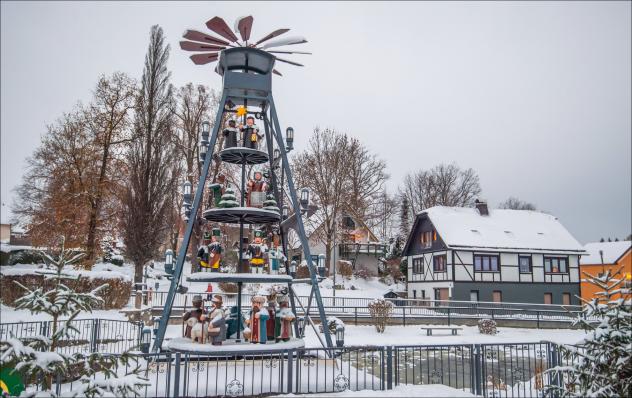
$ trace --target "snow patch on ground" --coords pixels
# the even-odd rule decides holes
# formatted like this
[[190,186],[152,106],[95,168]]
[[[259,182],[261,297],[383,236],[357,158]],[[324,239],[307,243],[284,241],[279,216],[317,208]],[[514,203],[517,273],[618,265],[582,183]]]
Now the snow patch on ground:
[[[117,279],[132,280],[133,276],[133,267],[130,265],[117,266],[109,263],[96,263],[91,270],[86,270],[69,266],[64,268],[64,273],[73,276],[79,276],[92,279],[100,278],[105,279]],[[5,276],[26,275],[40,275],[45,269],[43,264],[16,264],[9,266],[2,266],[0,269],[0,274]]]

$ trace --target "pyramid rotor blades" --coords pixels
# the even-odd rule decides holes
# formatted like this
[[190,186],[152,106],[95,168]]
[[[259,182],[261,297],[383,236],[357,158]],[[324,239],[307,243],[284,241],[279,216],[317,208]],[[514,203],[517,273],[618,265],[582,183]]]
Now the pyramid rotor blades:
[[216,16],[206,22],[206,26],[211,30],[232,42],[237,42],[238,40],[237,36],[233,32],[227,24],[222,18]]
[[255,43],[255,46],[260,44],[268,40],[281,35],[289,31],[291,29],[278,29],[267,35],[262,38]]
[[274,69],[273,68],[272,73],[280,76],[283,76],[278,70]]
[[276,57],[276,60],[287,63],[293,65],[302,67],[305,65],[291,61]]
[[254,18],[251,16],[244,16],[246,17],[241,17],[236,20],[235,25],[235,31],[239,32],[240,35],[243,41],[248,41],[250,37]]
[[312,55],[312,53],[310,52],[292,51],[273,50],[272,51],[268,51],[269,53],[288,54],[299,54],[308,55]]
[[262,47],[260,48],[263,49],[275,47],[278,47],[286,45],[290,45],[306,43],[308,41],[303,37],[289,37],[291,38],[280,39],[270,42]]
[[229,42],[223,40],[206,34],[198,31],[192,30],[187,30],[183,36],[184,38],[195,41],[201,42],[205,42],[214,44],[219,45],[229,45]]
[[215,61],[218,59],[219,55],[218,53],[204,53],[200,54],[195,54],[190,56],[191,60],[197,65],[204,65]]
[[180,48],[187,51],[218,51],[222,50],[226,48],[225,46],[219,46],[200,43],[188,41],[179,41]]

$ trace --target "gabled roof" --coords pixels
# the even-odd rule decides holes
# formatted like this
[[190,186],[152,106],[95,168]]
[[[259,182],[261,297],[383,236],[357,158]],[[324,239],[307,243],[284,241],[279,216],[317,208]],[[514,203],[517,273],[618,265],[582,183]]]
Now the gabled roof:
[[[443,241],[450,248],[456,248],[489,249],[520,252],[520,251],[565,252],[583,253],[583,247],[562,225],[556,217],[542,212],[525,210],[489,209],[489,215],[481,216],[476,208],[452,207],[437,206],[425,210],[418,214],[411,235],[414,233],[419,221],[425,217],[429,218]],[[406,253],[411,243],[409,238],[404,250]]]
[[[582,256],[580,262],[581,265],[601,264],[614,264],[629,251],[632,249],[632,241],[620,241],[618,242],[594,242],[586,244],[584,248],[588,254]],[[600,251],[603,253],[603,263],[602,261]]]

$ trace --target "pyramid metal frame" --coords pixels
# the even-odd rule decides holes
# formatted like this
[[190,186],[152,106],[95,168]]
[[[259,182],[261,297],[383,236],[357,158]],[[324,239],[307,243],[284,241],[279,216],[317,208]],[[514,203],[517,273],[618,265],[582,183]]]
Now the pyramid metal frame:
[[[198,216],[210,167],[222,122],[226,104],[230,102],[237,105],[256,104],[261,110],[259,117],[263,119],[273,191],[280,209],[283,205],[283,196],[279,189],[286,180],[289,190],[290,205],[296,216],[296,231],[301,243],[310,274],[310,282],[312,287],[308,301],[307,308],[303,308],[306,320],[314,327],[309,314],[314,299],[322,326],[327,324],[322,298],[319,288],[316,268],[313,262],[302,218],[302,209],[298,199],[275,105],[271,88],[271,78],[275,56],[267,52],[247,47],[224,49],[220,54],[219,64],[216,72],[223,76],[222,94],[203,165],[201,176],[197,186],[191,210],[191,215],[187,223],[184,237],[179,250],[171,284],[152,349],[153,352],[160,352],[180,281],[195,222]],[[273,147],[275,142],[280,151],[282,179],[279,186],[274,164]],[[282,219],[279,225],[284,253],[287,253],[287,227],[282,226]],[[323,327],[325,341],[323,345],[333,348],[331,335],[327,327]],[[289,283],[290,303],[296,314],[295,300],[296,294]],[[241,248],[244,222],[240,222],[240,261],[243,253]],[[241,282],[239,288],[238,307],[241,307]],[[249,69],[249,61],[257,65],[257,69]],[[245,177],[242,164],[242,186]],[[295,322],[295,334],[299,330]]]

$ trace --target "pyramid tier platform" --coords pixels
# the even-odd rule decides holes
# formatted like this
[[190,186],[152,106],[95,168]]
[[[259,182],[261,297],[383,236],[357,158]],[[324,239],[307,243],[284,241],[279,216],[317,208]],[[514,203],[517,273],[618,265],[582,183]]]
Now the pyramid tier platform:
[[163,350],[167,350],[173,352],[180,352],[190,354],[198,354],[201,356],[210,356],[219,355],[217,356],[240,354],[254,355],[261,354],[279,352],[285,350],[302,348],[306,345],[302,339],[292,338],[286,342],[281,341],[277,343],[270,342],[266,344],[255,344],[243,341],[238,343],[231,340],[225,340],[221,346],[194,342],[187,338],[180,337],[171,339],[165,341],[162,346]]
[[205,219],[213,222],[228,223],[232,223],[236,224],[242,222],[246,224],[263,224],[279,222],[280,220],[280,214],[274,211],[250,207],[234,207],[232,208],[212,208],[204,211],[203,216]]
[[209,272],[197,272],[189,275],[186,279],[190,282],[233,282],[256,283],[292,283],[293,279],[290,275],[282,274],[263,274],[241,273],[231,273]]
[[224,149],[218,153],[221,160],[228,163],[254,165],[266,163],[269,158],[267,153],[260,150],[243,147],[233,147]]

